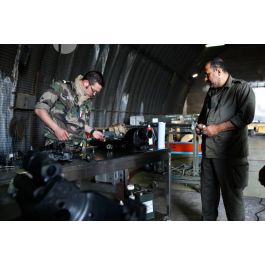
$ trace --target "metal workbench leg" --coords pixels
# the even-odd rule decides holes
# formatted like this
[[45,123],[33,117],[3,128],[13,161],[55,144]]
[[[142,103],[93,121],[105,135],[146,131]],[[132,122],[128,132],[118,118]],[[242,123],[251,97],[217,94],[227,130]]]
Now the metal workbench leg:
[[168,174],[167,195],[167,215],[166,220],[171,220],[171,154],[169,151],[168,156],[168,172],[167,176]]

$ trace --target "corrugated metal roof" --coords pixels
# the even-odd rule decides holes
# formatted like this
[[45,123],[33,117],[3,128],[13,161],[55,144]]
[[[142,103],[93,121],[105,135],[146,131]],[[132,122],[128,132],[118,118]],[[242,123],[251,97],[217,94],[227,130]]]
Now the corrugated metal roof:
[[140,52],[154,62],[160,65],[161,67],[168,68],[169,71],[175,72],[181,76],[185,79],[187,78],[187,72],[191,66],[198,57],[198,56],[204,49],[204,45],[198,44],[199,45],[189,44],[152,44],[146,45],[141,44],[137,45],[132,45],[136,50]]

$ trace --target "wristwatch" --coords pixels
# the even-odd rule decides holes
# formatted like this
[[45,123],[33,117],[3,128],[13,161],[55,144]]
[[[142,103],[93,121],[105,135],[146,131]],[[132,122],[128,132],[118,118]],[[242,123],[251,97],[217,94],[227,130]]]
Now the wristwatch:
[[95,131],[95,129],[93,129],[90,131],[90,135],[93,136],[93,134]]

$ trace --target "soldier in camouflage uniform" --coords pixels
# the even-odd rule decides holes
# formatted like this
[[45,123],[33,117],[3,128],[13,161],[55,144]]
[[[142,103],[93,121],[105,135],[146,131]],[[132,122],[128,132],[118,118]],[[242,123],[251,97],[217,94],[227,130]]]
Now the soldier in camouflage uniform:
[[50,89],[48,91],[44,92],[39,101],[35,107],[35,114],[46,124],[44,135],[46,139],[45,145],[49,145],[57,141],[64,141],[67,146],[76,147],[80,146],[85,138],[85,132],[90,133],[92,137],[99,140],[103,139],[103,134],[89,126],[88,125],[89,116],[91,108],[91,98],[101,91],[104,85],[104,80],[102,74],[96,71],[90,71],[83,76],[79,75],[74,82],[58,81],[52,84]]

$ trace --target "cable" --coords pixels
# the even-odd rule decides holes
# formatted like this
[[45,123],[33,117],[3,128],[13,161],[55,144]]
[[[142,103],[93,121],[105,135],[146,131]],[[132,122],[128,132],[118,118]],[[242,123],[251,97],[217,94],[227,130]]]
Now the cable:
[[264,206],[264,208],[261,210],[255,213],[255,215],[257,219],[258,222],[260,219],[258,215],[260,213],[264,211],[265,211],[265,203],[264,205],[262,202],[263,198],[260,198],[259,204],[263,206]]

